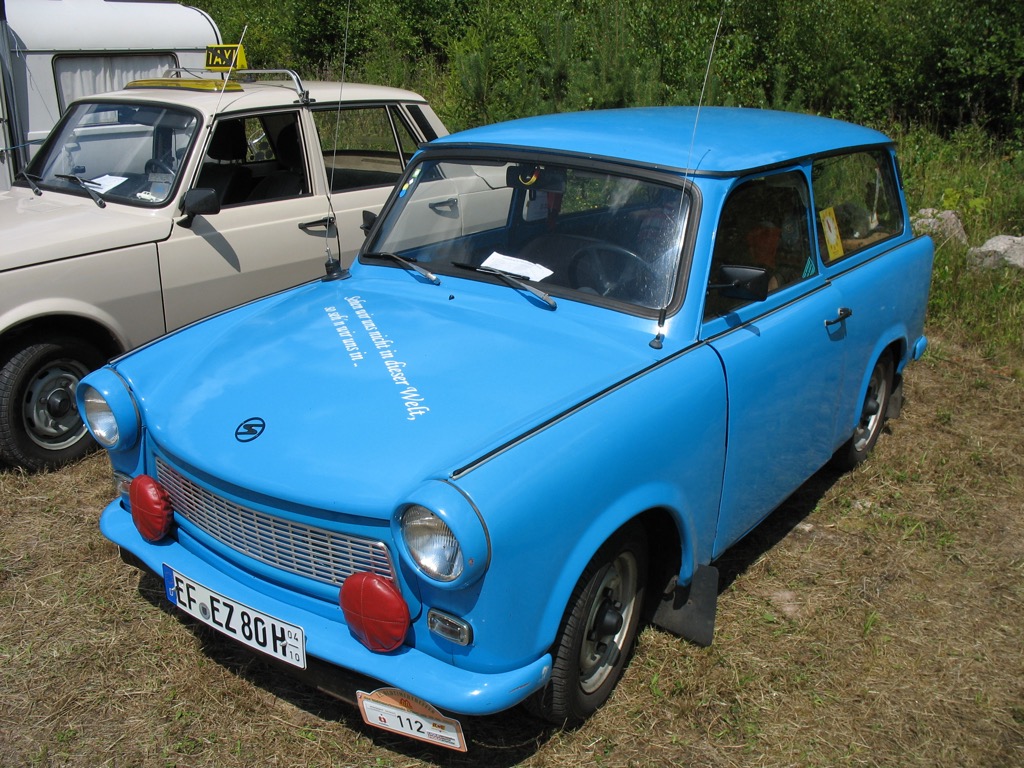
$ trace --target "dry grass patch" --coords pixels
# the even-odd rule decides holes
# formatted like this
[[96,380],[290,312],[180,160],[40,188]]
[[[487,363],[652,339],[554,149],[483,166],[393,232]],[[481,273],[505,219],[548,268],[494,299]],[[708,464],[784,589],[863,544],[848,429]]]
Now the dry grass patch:
[[125,567],[95,527],[99,512],[111,494],[106,458],[99,454],[61,472],[34,476],[0,470],[0,766],[552,766],[581,765],[630,766],[1016,766],[1024,764],[1024,520],[1024,385],[953,345],[933,343],[933,351],[908,374],[905,416],[891,425],[870,462],[848,475],[820,472],[720,563],[723,573],[715,645],[699,649],[652,628],[644,631],[624,680],[608,705],[578,731],[554,731],[517,711],[466,722],[470,754],[450,754],[369,729],[354,709],[303,687],[214,633],[185,621],[164,603],[160,581]]

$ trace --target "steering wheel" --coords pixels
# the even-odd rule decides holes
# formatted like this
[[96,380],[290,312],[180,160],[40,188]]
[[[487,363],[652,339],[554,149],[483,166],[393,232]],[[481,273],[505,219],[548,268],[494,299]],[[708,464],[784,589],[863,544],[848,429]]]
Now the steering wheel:
[[162,173],[173,175],[174,173],[173,169],[165,161],[155,158],[151,158],[145,162],[144,170],[147,174]]
[[651,266],[635,253],[623,247],[609,243],[592,243],[584,246],[576,251],[570,259],[568,267],[568,276],[571,287],[578,289],[589,289],[601,296],[628,301],[637,299],[636,291],[630,290],[636,284],[654,280],[656,276]]

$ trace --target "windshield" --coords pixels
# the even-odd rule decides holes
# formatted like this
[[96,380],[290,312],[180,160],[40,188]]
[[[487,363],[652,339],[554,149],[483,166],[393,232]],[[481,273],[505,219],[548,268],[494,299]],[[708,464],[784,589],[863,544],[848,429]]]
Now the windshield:
[[678,187],[582,165],[546,164],[459,159],[426,160],[415,166],[374,239],[364,251],[364,259],[372,259],[375,253],[394,254],[429,268],[430,272],[495,281],[498,271],[550,293],[597,303],[623,304],[654,311],[668,306],[675,285],[689,204],[687,192]]
[[41,153],[34,158],[26,172],[40,189],[85,194],[91,191],[107,201],[152,206],[163,204],[172,193],[198,123],[197,115],[185,110],[156,105],[105,103],[80,103],[73,106]]

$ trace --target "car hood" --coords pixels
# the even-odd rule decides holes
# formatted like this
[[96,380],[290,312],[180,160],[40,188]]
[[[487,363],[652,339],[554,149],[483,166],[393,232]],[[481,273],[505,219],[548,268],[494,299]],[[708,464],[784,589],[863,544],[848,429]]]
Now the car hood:
[[412,490],[428,480],[448,477],[451,473],[653,362],[652,323],[603,309],[563,301],[555,312],[537,305],[531,297],[504,286],[447,278],[438,286],[422,284],[407,273],[387,269],[401,278],[311,283],[200,323],[125,357],[115,365],[133,389],[148,432],[160,449],[184,468],[253,493],[315,508],[386,515]]
[[170,232],[171,222],[163,212],[153,212],[112,204],[100,209],[91,198],[47,191],[38,196],[23,188],[15,188],[0,195],[0,228],[3,244],[0,250],[0,271],[22,267],[82,254],[111,250],[166,239]]

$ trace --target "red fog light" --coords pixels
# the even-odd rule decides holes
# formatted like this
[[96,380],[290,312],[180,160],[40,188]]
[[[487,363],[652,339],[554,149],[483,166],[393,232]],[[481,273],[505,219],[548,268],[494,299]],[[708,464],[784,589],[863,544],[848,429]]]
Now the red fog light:
[[147,541],[156,542],[165,537],[170,529],[173,517],[172,505],[168,492],[156,481],[148,475],[139,475],[132,480],[129,492],[129,498],[133,522],[140,533]]
[[410,621],[408,607],[395,586],[388,580],[370,572],[360,572],[346,578],[340,591],[339,601],[350,630],[366,647],[375,652],[387,652],[398,648],[404,640]]

